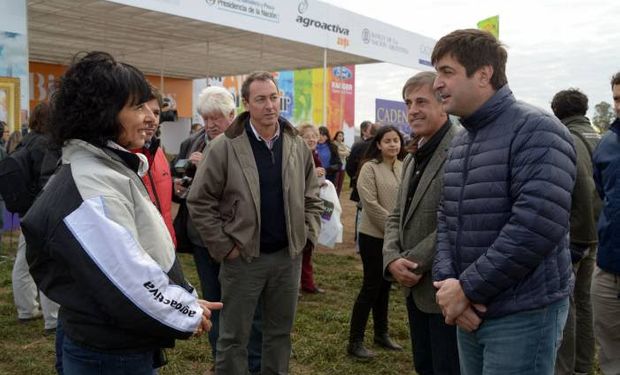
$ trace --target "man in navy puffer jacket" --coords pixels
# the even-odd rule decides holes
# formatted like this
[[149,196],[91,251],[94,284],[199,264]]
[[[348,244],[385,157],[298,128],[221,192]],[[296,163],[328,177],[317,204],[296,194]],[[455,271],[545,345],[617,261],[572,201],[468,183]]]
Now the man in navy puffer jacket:
[[552,115],[515,99],[505,77],[506,49],[489,33],[477,30],[457,30],[440,39],[433,50],[432,61],[438,73],[435,86],[442,98],[446,112],[460,117],[465,130],[454,138],[445,168],[444,185],[438,216],[438,244],[433,270],[438,302],[448,324],[458,324],[457,337],[462,374],[552,374],[557,350],[568,311],[568,297],[572,282],[571,263],[568,241],[571,195],[576,175],[576,157],[573,142],[567,129]]
[[620,374],[620,326],[618,317],[620,316],[620,71],[612,77],[611,86],[613,95],[614,107],[617,117],[603,137],[593,155],[594,180],[599,194],[603,202],[603,206],[598,224],[599,245],[595,269],[592,281],[591,292],[592,306],[594,318],[594,333],[600,349],[598,357],[601,371],[604,375]]

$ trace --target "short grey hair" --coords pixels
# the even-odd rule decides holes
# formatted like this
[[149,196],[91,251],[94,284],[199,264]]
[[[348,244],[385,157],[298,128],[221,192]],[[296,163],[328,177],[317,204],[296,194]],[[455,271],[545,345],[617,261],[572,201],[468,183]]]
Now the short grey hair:
[[219,112],[223,115],[226,116],[235,111],[236,107],[233,95],[225,88],[217,86],[211,86],[202,90],[198,99],[197,111],[201,116],[205,116],[210,113]]
[[434,81],[437,76],[435,72],[425,71],[425,72],[421,72],[409,78],[404,85],[402,90],[402,94],[403,100],[406,100],[406,96],[409,91],[413,89],[418,89],[425,86],[429,86],[434,93],[434,95],[438,102],[441,102],[441,98],[438,92],[435,92],[433,89]]

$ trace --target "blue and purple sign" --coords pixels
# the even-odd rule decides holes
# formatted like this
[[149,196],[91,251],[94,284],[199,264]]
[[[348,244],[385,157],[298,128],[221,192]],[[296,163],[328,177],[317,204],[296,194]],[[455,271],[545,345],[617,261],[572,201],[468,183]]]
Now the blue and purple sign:
[[396,127],[404,134],[410,135],[410,128],[407,119],[407,112],[406,105],[401,101],[397,101],[381,99],[375,99],[375,116],[376,122],[382,125],[392,125]]

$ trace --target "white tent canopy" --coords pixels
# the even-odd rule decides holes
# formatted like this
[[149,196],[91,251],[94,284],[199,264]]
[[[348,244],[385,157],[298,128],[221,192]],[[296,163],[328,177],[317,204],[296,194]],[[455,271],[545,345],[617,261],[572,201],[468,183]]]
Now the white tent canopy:
[[146,73],[187,79],[211,76],[242,74],[259,69],[274,71],[279,70],[366,63],[384,61],[420,69],[427,67],[433,40],[318,1],[267,0],[27,0],[29,56],[30,61],[67,64],[75,53],[81,51],[101,50],[109,52],[121,60],[136,66]]

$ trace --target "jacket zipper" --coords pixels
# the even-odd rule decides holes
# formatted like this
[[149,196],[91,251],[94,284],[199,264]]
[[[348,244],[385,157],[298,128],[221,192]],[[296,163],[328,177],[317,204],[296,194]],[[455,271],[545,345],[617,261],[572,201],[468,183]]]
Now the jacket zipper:
[[461,213],[462,209],[464,192],[468,175],[469,169],[469,159],[471,148],[476,136],[477,132],[472,135],[473,136],[467,147],[465,157],[464,173],[459,196],[459,202],[457,212],[457,232],[456,241],[454,249],[455,253],[453,254],[456,261],[457,278],[459,277],[462,271],[461,266],[461,258],[460,254],[463,219]]
[[159,212],[163,215],[163,213],[161,207],[161,206],[157,192],[157,191],[151,172],[151,171],[150,167],[147,173],[149,177],[150,182],[152,187],[154,198],[155,196],[155,203]]

